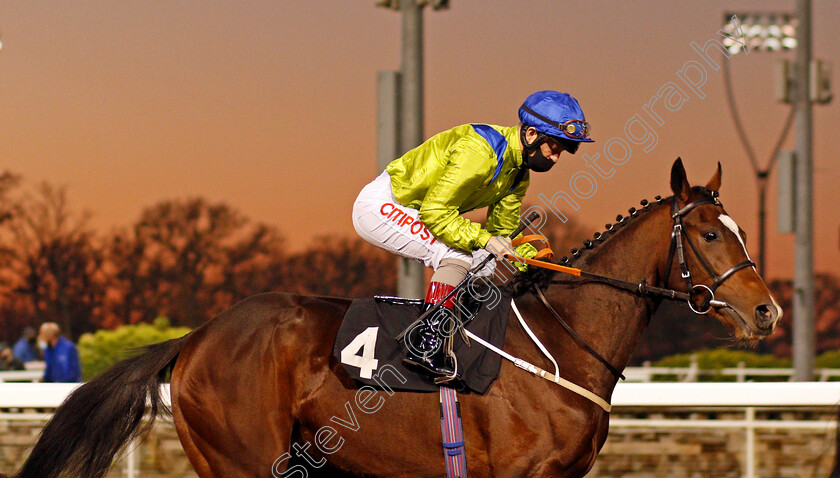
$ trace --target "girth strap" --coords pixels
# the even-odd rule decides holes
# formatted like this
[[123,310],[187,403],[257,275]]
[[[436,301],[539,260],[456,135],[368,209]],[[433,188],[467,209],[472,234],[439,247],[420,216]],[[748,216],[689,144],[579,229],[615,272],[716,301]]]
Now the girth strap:
[[461,418],[460,404],[457,399],[457,394],[455,390],[445,386],[441,386],[440,392],[442,444],[444,449],[444,456],[446,467],[446,478],[467,478],[467,473],[465,446]]

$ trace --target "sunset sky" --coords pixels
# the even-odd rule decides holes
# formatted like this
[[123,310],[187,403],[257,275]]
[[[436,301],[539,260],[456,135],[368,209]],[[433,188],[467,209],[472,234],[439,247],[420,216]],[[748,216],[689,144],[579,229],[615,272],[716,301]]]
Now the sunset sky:
[[[232,205],[251,219],[278,226],[294,251],[303,248],[315,235],[354,235],[349,211],[359,190],[376,175],[376,72],[400,68],[400,14],[374,6],[374,0],[69,2],[0,0],[0,169],[22,174],[28,188],[41,181],[67,185],[73,209],[91,211],[93,227],[103,232],[135,222],[143,208],[162,200],[200,196]],[[716,37],[726,11],[794,11],[794,1],[577,1],[451,0],[451,10],[425,13],[425,136],[470,121],[512,126],[522,100],[535,90],[556,89],[576,95],[593,127],[594,144],[584,145],[576,156],[563,155],[561,166],[533,178],[529,199],[569,190],[569,176],[585,168],[582,153],[602,154],[605,140],[624,135],[624,124],[637,113],[653,125],[658,142],[648,153],[634,144],[630,158],[608,179],[599,178],[597,190],[574,215],[580,221],[598,229],[643,198],[669,194],[668,175],[675,157],[682,156],[691,181],[705,185],[719,160],[723,166],[722,201],[730,215],[746,230],[755,260],[757,255],[756,182],[727,108],[722,72],[711,69],[690,46]],[[815,270],[840,274],[840,133],[840,108],[837,101],[814,107]],[[742,118],[762,164],[766,163],[789,107],[774,101],[774,64],[793,53],[751,52],[723,60],[729,62]],[[840,88],[840,5],[835,1],[814,1],[814,56],[835,64],[835,91]],[[776,233],[776,176],[769,191],[769,277],[790,277],[793,270],[793,236]],[[653,123],[642,108],[669,81],[679,84],[690,97],[678,111],[659,110],[664,125]],[[708,78],[697,94],[680,81],[676,72],[691,60],[705,66]],[[784,146],[793,149],[793,130]]]

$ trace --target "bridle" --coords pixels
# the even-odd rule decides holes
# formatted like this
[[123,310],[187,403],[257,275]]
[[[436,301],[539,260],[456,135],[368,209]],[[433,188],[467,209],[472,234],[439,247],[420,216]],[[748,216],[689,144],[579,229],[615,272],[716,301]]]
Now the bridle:
[[[755,263],[748,259],[729,268],[718,276],[700,253],[688,235],[683,234],[683,217],[700,205],[711,204],[722,208],[717,192],[705,189],[703,197],[680,208],[678,198],[674,196],[671,205],[671,216],[673,223],[664,287],[660,288],[648,285],[644,279],[638,283],[613,278],[577,269],[565,268],[547,268],[564,272],[572,270],[587,282],[601,283],[646,297],[655,296],[670,300],[685,300],[692,311],[698,314],[706,314],[713,308],[727,308],[731,307],[724,301],[716,300],[714,294],[718,287],[737,272],[748,267],[754,267]],[[607,368],[617,378],[623,379],[621,372],[600,355],[576,333],[572,329],[550,304],[539,286],[533,284],[533,293],[572,337]],[[694,283],[686,260],[683,239],[689,246],[701,265],[713,280],[710,286]],[[686,280],[687,293],[668,288],[668,281],[675,254],[681,270],[681,277]],[[539,262],[528,260],[527,264],[542,267]],[[568,281],[551,280],[551,283],[568,283]]]
[[[725,303],[718,305],[714,298],[714,294],[718,287],[737,272],[748,267],[755,267],[755,263],[747,259],[729,268],[721,274],[717,275],[700,253],[688,235],[683,235],[683,217],[700,205],[711,204],[721,207],[717,191],[708,191],[708,195],[686,205],[680,209],[677,197],[673,197],[671,205],[671,215],[673,222],[670,247],[665,278],[665,286],[667,290],[671,267],[675,253],[681,270],[681,277],[685,280],[688,293],[687,304],[692,311],[698,314],[707,314],[713,306],[725,306]],[[701,265],[713,280],[710,286],[702,284],[694,284],[691,273],[686,262],[685,253],[683,245],[683,238],[689,246]]]

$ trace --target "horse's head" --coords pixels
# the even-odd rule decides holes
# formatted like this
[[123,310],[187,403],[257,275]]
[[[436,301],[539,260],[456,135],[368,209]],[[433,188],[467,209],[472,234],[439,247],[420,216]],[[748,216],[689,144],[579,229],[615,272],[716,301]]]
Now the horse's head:
[[[672,257],[668,265],[667,283],[678,288],[685,287],[690,292],[692,309],[703,313],[707,312],[733,330],[738,339],[748,341],[758,340],[771,334],[782,315],[781,309],[750,259],[745,244],[745,234],[725,211],[718,199],[718,193],[721,183],[721,168],[719,162],[717,170],[705,187],[690,186],[681,159],[677,158],[671,170],[671,185],[674,195],[671,213],[675,225],[672,240]],[[685,258],[680,265],[680,255]]]

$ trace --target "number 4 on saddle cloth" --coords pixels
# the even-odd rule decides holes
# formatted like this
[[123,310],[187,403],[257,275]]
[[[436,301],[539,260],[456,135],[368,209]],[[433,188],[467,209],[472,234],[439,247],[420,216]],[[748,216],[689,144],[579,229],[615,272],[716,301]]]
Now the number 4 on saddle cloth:
[[[391,297],[376,297],[372,299],[355,299],[345,314],[334,344],[333,355],[352,378],[365,384],[380,388],[386,386],[396,390],[419,392],[439,392],[440,386],[434,383],[433,379],[406,366],[403,362],[407,348],[395,338],[418,318],[421,312],[422,300],[414,300]],[[452,324],[465,323],[467,330],[500,348],[504,343],[507,319],[510,309],[511,297],[497,287],[485,285],[470,284],[459,293],[455,312],[441,308],[442,313],[451,313]],[[454,350],[458,363],[458,370],[466,387],[464,392],[485,393],[499,374],[502,357],[474,341],[468,344],[460,332],[454,330]],[[390,369],[391,374],[377,381],[379,372]]]

